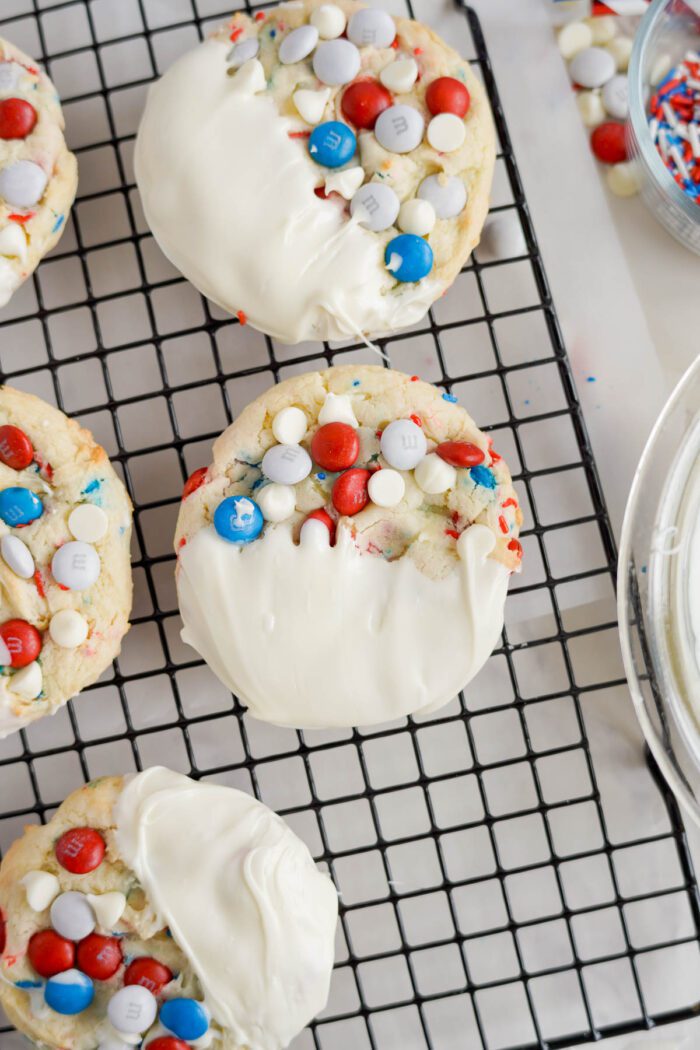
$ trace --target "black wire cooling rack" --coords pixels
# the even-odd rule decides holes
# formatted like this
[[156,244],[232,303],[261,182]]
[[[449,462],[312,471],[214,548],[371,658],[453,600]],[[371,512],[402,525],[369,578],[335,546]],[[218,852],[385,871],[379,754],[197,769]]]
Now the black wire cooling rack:
[[[439,25],[473,61],[490,94],[500,142],[492,210],[518,214],[528,251],[518,259],[490,261],[480,251],[424,323],[380,343],[394,366],[441,384],[470,406],[512,468],[526,516],[524,574],[513,580],[502,644],[467,692],[434,717],[366,730],[305,733],[274,729],[252,721],[179,638],[171,545],[182,482],[193,469],[210,461],[210,443],[245,403],[276,379],[329,363],[377,360],[358,344],[284,347],[236,323],[201,298],[162,258],[142,219],[131,166],[134,135],[148,82],[229,12],[215,0],[0,0],[0,33],[44,61],[63,98],[70,143],[79,156],[82,186],[63,241],[0,315],[0,362],[4,379],[55,402],[92,429],[122,471],[135,505],[135,606],[132,629],[114,671],[59,714],[0,744],[0,843],[5,849],[24,824],[46,819],[65,794],[88,778],[160,763],[252,791],[284,815],[334,877],[342,900],[336,965],[329,1007],[294,1045],[322,1050],[565,1047],[695,1014],[700,976],[698,897],[689,852],[676,804],[643,763],[617,652],[613,591],[614,541],[484,40],[474,11],[445,1],[415,0],[407,12]],[[1,1050],[18,1045],[7,1025],[0,1030]]]

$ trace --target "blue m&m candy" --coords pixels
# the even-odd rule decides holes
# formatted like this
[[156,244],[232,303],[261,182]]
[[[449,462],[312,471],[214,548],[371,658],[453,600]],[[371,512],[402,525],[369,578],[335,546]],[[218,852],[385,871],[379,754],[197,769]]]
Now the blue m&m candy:
[[193,999],[185,998],[175,998],[166,1001],[161,1008],[159,1018],[161,1024],[180,1039],[190,1042],[200,1038],[209,1030],[209,1014],[204,1004]]
[[214,514],[214,526],[219,536],[230,542],[242,544],[248,543],[256,539],[262,530],[264,521],[262,511],[256,502],[248,497],[240,495],[225,498],[218,506]]
[[433,251],[425,239],[414,234],[402,234],[390,240],[385,249],[385,263],[387,267],[398,281],[406,283],[419,281],[429,274],[433,266]]
[[13,486],[0,491],[0,517],[4,523],[10,527],[15,527],[28,524],[40,517],[43,511],[42,501],[32,492],[28,488]]
[[309,152],[313,160],[320,165],[329,168],[337,168],[343,166],[354,156],[357,146],[356,136],[349,127],[340,121],[330,121],[318,125],[313,131],[309,139]]
[[87,975],[76,969],[69,969],[52,977],[47,981],[44,991],[45,1002],[51,1009],[60,1014],[67,1015],[74,1015],[83,1011],[92,1003],[94,996],[94,987],[93,982]]

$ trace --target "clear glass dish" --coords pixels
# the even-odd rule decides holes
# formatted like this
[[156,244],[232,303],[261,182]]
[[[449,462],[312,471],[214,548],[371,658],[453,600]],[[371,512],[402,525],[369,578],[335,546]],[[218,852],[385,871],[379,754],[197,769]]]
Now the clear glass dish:
[[691,201],[676,183],[658,154],[649,132],[647,121],[647,106],[652,90],[652,77],[665,55],[673,67],[689,49],[697,50],[700,46],[700,0],[653,0],[638,29],[630,61],[628,74],[629,94],[628,136],[631,156],[636,157],[642,196],[649,209],[674,237],[691,250],[700,254],[700,206]]
[[623,523],[618,572],[618,611],[623,660],[633,700],[646,741],[664,777],[689,815],[700,825],[700,357],[681,379],[655,424],[635,474]]

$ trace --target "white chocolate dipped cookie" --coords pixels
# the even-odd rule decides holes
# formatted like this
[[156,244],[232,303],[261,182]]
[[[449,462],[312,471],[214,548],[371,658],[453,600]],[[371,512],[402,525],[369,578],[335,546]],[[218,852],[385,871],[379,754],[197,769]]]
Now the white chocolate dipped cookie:
[[0,738],[50,713],[97,679],[116,656],[128,627],[132,596],[130,560],[131,506],[125,489],[105,453],[86,430],[38,397],[5,386],[0,388],[0,664]]
[[383,334],[416,323],[453,282],[478,240],[487,212],[495,158],[495,132],[484,88],[465,61],[425,25],[349,0],[288,2],[254,19],[239,12],[213,36],[177,61],[150,90],[136,143],[135,170],[146,218],[163,252],[201,292],[227,310],[285,343]]
[[520,568],[522,549],[517,537],[522,518],[507,466],[455,397],[413,377],[376,366],[345,366],[293,377],[274,387],[250,404],[215,443],[212,466],[196,471],[186,484],[176,533],[178,598],[184,626],[183,637],[258,719],[301,728],[368,725],[438,708],[450,701],[483,665],[499,639],[509,575]]
[[0,1002],[11,1022],[37,1044],[52,1048],[127,1050],[135,1044],[155,1050],[189,1050],[193,1045],[218,1050],[282,1050],[327,1001],[333,959],[338,903],[332,881],[317,869],[306,846],[275,813],[246,793],[213,783],[197,782],[159,766],[130,777],[109,777],[89,783],[69,796],[45,827],[30,826],[9,850],[0,867]]
[[12,44],[0,38],[0,308],[6,304],[14,292],[34,270],[42,258],[58,241],[65,227],[66,219],[74,200],[77,186],[77,164],[75,156],[68,150],[63,136],[64,120],[56,90],[48,77],[38,69],[31,59]]

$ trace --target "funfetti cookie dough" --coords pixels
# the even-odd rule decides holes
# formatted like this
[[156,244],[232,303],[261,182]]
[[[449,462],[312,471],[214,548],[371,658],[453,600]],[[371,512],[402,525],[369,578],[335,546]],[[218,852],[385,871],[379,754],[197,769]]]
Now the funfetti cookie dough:
[[240,12],[208,40],[178,60],[150,90],[136,143],[135,170],[146,218],[162,250],[197,288],[225,309],[284,342],[355,337],[388,332],[418,322],[455,279],[477,241],[486,216],[495,158],[495,132],[484,88],[463,59],[427,26],[348,0],[330,4],[314,0],[298,0],[251,18]]
[[130,560],[131,508],[127,493],[104,452],[89,432],[40,399],[6,386],[0,388],[0,728],[0,738],[50,713],[97,679],[117,655],[128,624],[132,595]]
[[282,1050],[326,1003],[333,961],[338,902],[332,881],[317,870],[307,848],[275,813],[245,793],[213,783],[197,782],[159,766],[131,777],[110,777],[92,782],[70,795],[45,827],[30,826],[8,852],[0,868],[0,1002],[10,1021],[36,1043],[59,1050],[121,1050],[137,1044],[156,1050],[186,1050],[194,1045],[219,1050]]
[[186,484],[176,534],[176,580],[185,641],[194,647],[226,686],[260,719],[301,728],[368,725],[446,705],[477,672],[499,640],[509,575],[520,568],[522,550],[518,537],[522,516],[507,467],[488,439],[453,396],[416,378],[378,367],[347,366],[296,376],[270,389],[245,409],[214,445],[212,466],[196,471]]
[[56,90],[48,77],[40,71],[30,58],[12,44],[0,38],[0,308],[8,302],[13,293],[34,270],[43,256],[54,246],[62,234],[77,189],[77,164],[75,156],[68,150],[63,136],[64,120]]

